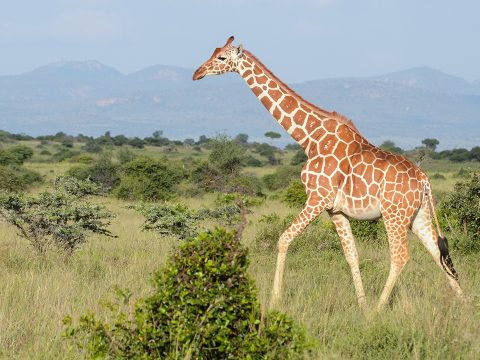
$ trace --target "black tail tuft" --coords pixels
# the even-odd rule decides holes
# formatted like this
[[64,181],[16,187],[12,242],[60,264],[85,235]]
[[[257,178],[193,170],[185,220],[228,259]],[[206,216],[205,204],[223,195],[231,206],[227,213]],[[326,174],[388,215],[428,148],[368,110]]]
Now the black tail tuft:
[[458,280],[458,275],[454,267],[453,262],[449,254],[448,246],[448,242],[446,237],[438,236],[438,245],[440,252],[440,260],[443,267],[448,274],[456,280]]

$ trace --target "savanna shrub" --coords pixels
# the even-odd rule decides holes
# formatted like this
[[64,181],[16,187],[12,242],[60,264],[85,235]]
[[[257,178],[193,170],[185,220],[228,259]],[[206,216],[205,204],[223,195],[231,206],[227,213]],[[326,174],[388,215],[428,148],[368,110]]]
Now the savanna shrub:
[[440,217],[442,220],[446,220],[448,225],[453,227],[454,231],[463,235],[452,241],[453,248],[460,250],[466,253],[480,251],[480,174],[473,174],[469,179],[455,183],[454,191],[446,195],[439,207]]
[[307,199],[306,191],[303,183],[299,180],[292,180],[286,190],[283,196],[283,201],[289,206],[293,208],[298,208],[303,207]]
[[76,165],[67,170],[66,175],[80,180],[91,180],[101,187],[103,192],[109,192],[120,183],[119,167],[111,162],[109,159],[101,159],[89,166],[85,165]]
[[165,158],[159,159],[154,159],[146,157],[138,157],[131,161],[122,165],[120,183],[113,193],[120,199],[152,201],[161,200],[167,200],[173,198],[175,195],[177,185],[184,176],[184,171],[179,167],[169,161]]
[[226,185],[224,191],[231,193],[235,193],[252,196],[263,196],[262,189],[262,183],[260,179],[253,175],[249,174],[239,174],[230,179]]
[[181,239],[191,238],[198,234],[200,223],[202,220],[211,219],[216,220],[223,224],[231,226],[237,222],[240,211],[239,207],[233,204],[226,204],[214,209],[202,208],[196,211],[189,208],[185,205],[181,204],[152,204],[141,203],[128,206],[141,213],[146,218],[141,229],[145,231],[155,231],[161,235],[170,236],[175,236]]
[[26,160],[30,159],[33,155],[33,151],[30,147],[23,145],[15,145],[4,150],[0,149],[0,165],[6,166],[9,165],[22,165]]
[[41,183],[43,180],[42,176],[34,171],[28,170],[20,166],[0,166],[0,190],[11,191],[21,191],[26,189],[30,186],[37,183]]
[[199,217],[196,212],[181,204],[149,204],[142,203],[129,206],[142,214],[146,218],[142,226],[142,230],[149,231],[155,231],[161,235],[172,236],[176,236],[183,239],[195,236],[197,233],[197,224],[199,220]]
[[190,179],[193,184],[197,186],[201,189],[208,192],[219,190],[223,189],[227,180],[225,175],[214,165],[208,162],[203,162],[194,166],[192,171],[190,175]]
[[51,156],[51,162],[61,162],[72,157],[80,155],[80,151],[76,150],[74,150],[67,148],[63,147]]
[[430,179],[443,180],[447,179],[446,178],[443,174],[437,172],[430,176]]
[[273,191],[286,188],[290,185],[291,181],[300,178],[300,168],[297,166],[283,166],[278,168],[277,168],[275,172],[271,174],[264,175],[262,179],[264,184],[267,189]]
[[91,315],[81,316],[76,325],[70,317],[65,319],[66,328],[65,335],[89,358],[152,359],[303,359],[309,348],[304,332],[296,323],[285,315],[277,312],[269,312],[262,322],[260,315],[260,309],[254,285],[247,272],[248,266],[247,251],[235,238],[233,233],[218,229],[201,235],[184,243],[170,256],[164,269],[157,272],[153,277],[154,293],[137,301],[132,315],[115,308],[108,322],[104,322]]
[[291,165],[295,165],[304,164],[308,159],[308,158],[305,152],[306,151],[301,148],[295,152],[295,154],[292,158],[290,163]]
[[225,135],[220,135],[209,141],[209,147],[213,150],[209,156],[209,161],[228,176],[228,175],[237,174],[241,168],[245,155],[246,150],[245,146]]
[[386,239],[386,231],[382,220],[358,220],[350,219],[350,223],[352,230],[353,235],[355,239],[373,242],[381,241]]
[[[82,199],[83,195],[69,193],[70,185],[60,186],[57,182],[57,188],[50,192],[45,191],[36,196],[13,193],[0,195],[0,218],[17,228],[19,236],[28,240],[34,249],[42,255],[51,247],[61,250],[68,255],[85,242],[90,234],[95,233],[112,236],[111,232],[107,229],[113,214],[101,205],[91,203]],[[89,188],[89,184],[85,184],[84,188]]]
[[[313,222],[298,235],[292,243],[289,251],[294,252],[301,249],[330,250],[336,252],[341,250],[341,245],[334,226],[331,222],[319,218]],[[281,219],[277,213],[272,213],[265,215],[259,220],[259,224],[257,232],[255,236],[254,247],[257,251],[266,252],[276,252],[278,241],[281,235],[291,224],[295,218],[294,214]]]

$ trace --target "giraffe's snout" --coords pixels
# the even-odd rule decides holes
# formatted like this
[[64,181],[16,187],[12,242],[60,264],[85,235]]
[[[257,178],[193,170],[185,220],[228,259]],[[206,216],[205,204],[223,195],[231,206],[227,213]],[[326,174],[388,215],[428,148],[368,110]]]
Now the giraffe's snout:
[[193,81],[202,79],[205,75],[205,70],[204,72],[203,67],[199,67],[194,73],[192,79],[195,80]]

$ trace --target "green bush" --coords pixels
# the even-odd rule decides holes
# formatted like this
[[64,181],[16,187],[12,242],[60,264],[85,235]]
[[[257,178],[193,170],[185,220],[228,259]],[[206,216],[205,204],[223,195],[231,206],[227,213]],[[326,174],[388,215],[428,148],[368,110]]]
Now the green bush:
[[289,207],[296,208],[303,207],[307,199],[306,192],[305,188],[303,184],[300,180],[292,180],[286,190],[283,196],[283,200]]
[[202,162],[193,167],[193,169],[190,175],[190,181],[201,189],[208,192],[214,191],[216,190],[221,191],[224,187],[227,180],[224,174],[216,167],[209,162]]
[[80,151],[76,150],[73,150],[68,148],[62,147],[62,148],[52,155],[51,160],[53,162],[61,162],[72,157],[80,155]]
[[6,166],[9,165],[22,165],[26,160],[30,159],[33,155],[33,151],[30,147],[23,145],[16,145],[3,150],[0,149],[0,165]]
[[67,176],[76,178],[80,180],[85,180],[89,179],[102,187],[103,191],[108,192],[117,186],[120,182],[120,170],[119,166],[113,163],[108,155],[99,157],[101,158],[89,166],[79,165],[71,167],[66,173]]
[[225,174],[228,176],[239,172],[241,166],[244,159],[246,150],[245,146],[225,135],[220,135],[210,141],[208,146],[213,150],[209,156],[209,161],[213,164]]
[[283,166],[278,168],[277,168],[275,172],[271,174],[264,175],[262,179],[265,186],[268,190],[273,191],[286,188],[290,185],[291,181],[300,178],[300,168],[297,166]]
[[442,174],[437,172],[430,176],[430,179],[444,180],[447,178]]
[[297,165],[304,164],[308,159],[304,149],[301,148],[296,151],[294,156],[292,158],[290,164],[293,165]]
[[[320,250],[324,251],[328,250],[336,252],[341,251],[341,245],[334,226],[330,221],[325,221],[318,218],[298,235],[293,242],[290,251],[295,252],[298,250],[309,249]],[[294,214],[281,219],[275,212],[264,216],[259,220],[259,224],[254,241],[254,247],[257,251],[264,252],[276,252],[278,241],[281,235],[291,224],[295,218]]]
[[[36,196],[30,196],[13,193],[0,195],[0,218],[17,228],[19,236],[28,240],[35,250],[42,255],[51,247],[61,250],[66,254],[70,254],[78,247],[85,242],[90,234],[95,233],[113,236],[107,228],[113,215],[105,208],[97,204],[91,204],[76,193],[69,193],[70,185],[61,186],[57,181],[56,190],[49,192],[45,191]],[[90,187],[86,184],[84,188]]]
[[383,221],[379,220],[358,220],[350,219],[350,222],[354,238],[356,239],[373,242],[381,241],[385,240],[387,236]]
[[168,200],[175,196],[177,185],[184,177],[184,171],[180,167],[176,166],[165,158],[158,159],[154,159],[146,157],[139,157],[121,166],[121,174],[120,183],[113,193],[120,199],[152,201],[161,200]]
[[191,238],[198,234],[200,222],[207,219],[213,219],[230,226],[238,222],[239,207],[233,204],[227,204],[214,209],[202,208],[197,211],[193,210],[182,204],[149,204],[141,203],[128,206],[139,212],[145,217],[145,221],[142,226],[142,230],[147,231],[154,231],[162,235],[171,236],[175,236],[181,239]]
[[43,180],[42,176],[34,171],[28,170],[22,167],[12,166],[0,166],[0,190],[11,191],[22,191],[27,189],[28,187],[37,183],[41,183]]
[[243,165],[245,166],[254,167],[261,167],[264,165],[262,161],[256,158],[251,155],[247,155],[249,156],[244,157],[243,161]]
[[253,282],[248,275],[247,250],[240,245],[233,233],[222,230],[217,230],[201,234],[196,238],[181,245],[168,260],[165,268],[154,275],[153,282],[155,288],[153,294],[137,301],[132,315],[118,308],[113,311],[109,321],[104,322],[91,315],[82,315],[76,325],[71,318],[65,318],[66,328],[65,335],[89,358],[148,359],[302,359],[309,348],[303,330],[284,314],[272,311],[262,320]]
[[467,253],[480,251],[480,174],[473,174],[469,179],[456,183],[453,192],[449,193],[443,200],[439,207],[440,217],[456,234],[463,234],[452,240],[453,248]]
[[229,193],[235,193],[252,196],[263,196],[262,189],[262,183],[260,179],[253,175],[247,174],[239,174],[228,181],[224,190]]
[[197,235],[197,223],[199,218],[196,212],[181,204],[142,204],[131,205],[130,207],[140,212],[145,217],[145,221],[142,226],[142,230],[151,231],[155,231],[161,235],[172,236],[176,236],[182,239],[189,238]]

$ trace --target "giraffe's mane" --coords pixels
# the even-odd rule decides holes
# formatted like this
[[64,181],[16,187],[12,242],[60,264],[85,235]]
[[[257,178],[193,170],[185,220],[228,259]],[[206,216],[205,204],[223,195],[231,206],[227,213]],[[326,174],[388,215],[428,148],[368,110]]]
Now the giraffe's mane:
[[359,130],[356,127],[351,119],[346,116],[336,112],[337,111],[330,111],[323,109],[312,103],[306,100],[289,86],[281,80],[266,66],[254,55],[248,50],[244,50],[244,53],[254,60],[256,64],[262,68],[268,75],[275,79],[276,82],[287,91],[294,95],[299,101],[305,104],[316,112],[325,117],[334,119],[346,125],[359,134],[360,134]]

